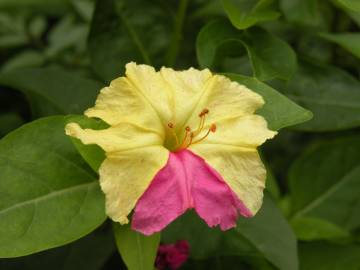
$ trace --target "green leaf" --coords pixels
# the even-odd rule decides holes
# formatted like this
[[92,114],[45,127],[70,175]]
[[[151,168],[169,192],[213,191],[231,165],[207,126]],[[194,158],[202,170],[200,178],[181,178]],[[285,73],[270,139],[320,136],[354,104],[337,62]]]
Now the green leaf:
[[226,21],[222,20],[217,20],[206,25],[200,32],[197,38],[196,48],[199,65],[203,68],[215,68],[216,64],[219,60],[219,54],[222,58],[226,55],[237,52],[242,48],[245,47],[253,69],[254,76],[261,80],[268,80],[274,78],[278,78],[286,80],[292,76],[296,68],[296,55],[288,44],[282,40],[274,36],[260,28],[254,28],[244,31],[239,31]]
[[299,268],[302,270],[316,269],[317,270],[358,270],[360,267],[360,245],[339,245],[322,242],[313,242],[311,243],[302,243],[299,248],[299,254],[301,263]]
[[216,228],[209,228],[192,212],[181,217],[169,226],[163,233],[163,240],[166,242],[174,242],[179,239],[184,239],[189,240],[191,256],[197,259],[204,259],[210,256],[239,256],[256,258],[259,257],[264,257],[270,262],[281,270],[293,270],[298,269],[297,250],[296,239],[292,231],[287,222],[268,194],[266,194],[264,200],[264,204],[256,216],[248,219],[243,218],[239,218],[237,227],[231,230],[223,232]]
[[287,96],[300,105],[312,111],[314,115],[312,120],[296,127],[296,129],[310,131],[329,131],[338,130],[356,127],[360,125],[360,82],[344,71],[332,66],[304,61],[301,64],[297,73],[289,83],[280,89]]
[[299,240],[309,241],[327,239],[348,238],[350,236],[349,232],[338,226],[332,223],[325,220],[312,217],[300,217],[292,220],[291,225],[296,235]]
[[[84,159],[96,173],[101,165],[105,158],[105,154],[104,150],[97,145],[94,144],[90,145],[86,145],[82,143],[79,139],[71,137],[71,141],[72,140],[76,148]],[[100,119],[90,118],[80,115],[74,116],[66,116],[66,123],[70,123],[74,122],[79,124],[83,128],[95,129],[95,130],[108,128],[110,126],[104,122]]]
[[0,114],[0,137],[4,136],[5,135],[9,132],[17,128],[23,124],[25,122],[24,121],[20,116],[20,115],[14,112],[10,112],[8,113]]
[[129,224],[120,226],[118,223],[113,223],[114,232],[117,246],[120,254],[128,269],[131,270],[153,270],[154,268],[155,260],[160,240],[160,233],[157,233],[150,236],[145,236],[139,233],[132,230]]
[[94,104],[97,94],[103,85],[97,81],[90,79],[84,78],[71,72],[58,68],[51,67],[49,68],[25,68],[2,73],[0,75],[0,85],[4,85],[22,91],[30,101],[34,116],[46,116],[56,114],[74,114],[81,113]]
[[171,20],[169,20],[169,11],[164,9],[161,4],[142,0],[135,0],[131,1],[121,0],[98,0],[95,7],[95,11],[91,26],[88,46],[92,63],[94,69],[104,80],[109,81],[122,74],[126,63],[133,61],[140,63],[152,64],[154,66],[163,65],[164,53],[169,42],[171,33]]
[[355,11],[356,12],[360,12],[360,2],[357,0],[336,0],[340,3],[343,4],[343,5],[351,10]]
[[104,264],[115,251],[115,245],[112,234],[108,231],[95,231],[95,232],[68,245],[52,249],[31,255],[19,258],[4,259],[0,260],[0,269],[5,270],[38,270],[42,269],[61,270],[77,270],[81,269],[92,270],[99,270],[103,269]]
[[234,26],[239,29],[245,29],[257,23],[266,21],[275,20],[280,16],[279,12],[275,10],[275,8],[273,4],[274,0],[222,0],[223,7],[229,18]]
[[278,92],[276,90],[254,78],[244,76],[235,74],[224,74],[232,80],[244,85],[261,95],[265,99],[265,104],[262,108],[257,111],[257,114],[262,115],[267,121],[270,129],[275,130],[307,121],[312,118],[312,113],[296,104]]
[[8,61],[3,64],[1,68],[1,72],[9,72],[20,68],[33,67],[38,67],[44,64],[46,59],[45,60],[45,56],[41,53],[37,51],[33,50],[24,50],[8,60]]
[[318,26],[321,22],[321,15],[318,9],[318,0],[280,0],[280,7],[284,14],[286,19],[291,22],[302,25],[309,26]]
[[355,11],[346,6],[341,0],[332,0],[332,3],[337,7],[343,10],[359,27],[360,25],[360,12]]
[[70,140],[64,133],[65,119],[61,116],[41,119],[23,126],[5,137],[0,142],[0,192],[1,196],[0,207],[0,257],[14,257],[26,255],[66,244],[84,236],[100,225],[106,218],[104,208],[104,197],[99,187],[97,177],[85,163],[72,144]]
[[360,33],[347,33],[335,34],[327,33],[323,33],[319,35],[325,39],[329,41],[333,42],[339,45],[357,57],[360,58]]
[[293,214],[293,219],[304,217],[312,217],[322,219],[335,224],[345,230],[351,230],[360,226],[360,218],[358,214],[360,210],[360,197],[358,193],[353,191],[360,189],[360,163],[358,158],[358,154],[360,150],[360,139],[357,135],[356,137],[350,137],[322,143],[311,147],[301,156],[297,159],[291,168],[289,173]]
[[69,15],[62,18],[51,31],[48,36],[49,44],[45,51],[46,54],[49,58],[54,57],[63,51],[72,47],[76,47],[80,50],[84,47],[86,47],[86,43],[87,37],[89,30],[88,24],[82,23],[77,23],[77,18],[73,15]]
[[268,192],[272,195],[275,200],[279,200],[280,198],[280,191],[278,183],[272,171],[268,165],[264,162],[266,169],[267,176],[266,177],[266,188]]
[[54,0],[50,1],[46,0],[15,0],[17,1],[9,0],[0,0],[0,9],[23,10],[31,9],[32,10],[41,12],[45,12],[51,14],[59,14],[63,13],[68,10],[69,6],[70,6],[67,0]]

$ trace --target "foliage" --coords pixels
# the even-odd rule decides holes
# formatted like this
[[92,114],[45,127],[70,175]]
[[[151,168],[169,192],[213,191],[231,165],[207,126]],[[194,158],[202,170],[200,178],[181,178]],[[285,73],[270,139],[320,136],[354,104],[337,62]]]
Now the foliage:
[[[181,239],[189,240],[191,248],[190,260],[180,269],[248,269],[313,270],[360,269],[360,138],[360,44],[360,6],[358,0],[157,0],[153,1],[97,0],[0,0],[0,265],[0,269],[131,269],[153,269],[158,243],[172,243]],[[150,64],[158,68],[165,65],[177,69],[208,68],[244,85],[263,96],[266,103],[257,113],[265,117],[271,129],[279,131],[279,135],[262,147],[261,154],[268,171],[264,205],[253,219],[240,218],[236,228],[224,233],[217,229],[210,229],[191,211],[177,220],[161,233],[146,237],[132,231],[128,225],[111,224],[104,212],[104,197],[98,183],[98,169],[105,156],[103,151],[95,145],[84,145],[64,134],[64,125],[69,122],[77,122],[83,127],[102,129],[107,126],[103,121],[81,116],[82,112],[93,104],[101,88],[114,78],[123,74],[125,64],[130,61]]]

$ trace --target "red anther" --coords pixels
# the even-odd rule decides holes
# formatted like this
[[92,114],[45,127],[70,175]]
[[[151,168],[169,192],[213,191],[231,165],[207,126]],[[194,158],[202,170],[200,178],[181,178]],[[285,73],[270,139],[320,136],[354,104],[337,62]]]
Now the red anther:
[[216,127],[217,129],[216,124],[213,123],[210,128],[210,131],[214,133],[215,131],[216,133]]
[[202,117],[210,112],[209,111],[208,109],[203,109],[199,115],[199,117]]
[[174,126],[174,124],[170,122],[169,121],[168,126],[169,128],[173,128]]
[[191,130],[189,126],[188,126],[185,128],[186,132],[190,132]]

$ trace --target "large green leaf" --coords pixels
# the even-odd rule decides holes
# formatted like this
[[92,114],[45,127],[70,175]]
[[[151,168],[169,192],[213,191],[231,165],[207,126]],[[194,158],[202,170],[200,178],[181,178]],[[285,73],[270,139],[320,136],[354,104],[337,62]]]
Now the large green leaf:
[[337,0],[338,2],[342,4],[349,9],[357,12],[360,12],[360,2],[357,0]]
[[290,186],[292,194],[291,196],[293,212],[293,220],[303,217],[312,217],[326,220],[335,224],[345,230],[351,230],[357,228],[360,224],[360,197],[359,193],[355,191],[360,189],[360,163],[358,157],[360,150],[360,139],[357,135],[356,137],[350,137],[322,143],[311,147],[301,156],[294,163],[290,170]]
[[344,71],[340,69],[327,65],[306,62],[302,62],[297,73],[289,83],[281,89],[284,94],[300,105],[312,111],[314,115],[313,119],[296,127],[297,129],[309,131],[330,131],[356,127],[360,125],[360,82]]
[[20,115],[14,112],[10,112],[8,113],[0,114],[0,137],[4,136],[5,135],[9,132],[13,130],[22,125],[24,121],[20,116]]
[[275,10],[274,0],[221,0],[226,13],[234,26],[239,29],[245,29],[257,23],[277,19],[281,14]]
[[89,38],[89,50],[94,70],[105,80],[109,81],[122,74],[126,63],[133,61],[141,63],[151,64],[157,66],[163,64],[164,52],[169,42],[170,37],[171,17],[169,17],[169,10],[165,10],[161,4],[153,2],[141,0],[125,1],[127,0],[97,0]]
[[321,15],[318,9],[318,0],[280,0],[280,7],[284,14],[286,19],[291,22],[307,26],[318,26],[320,23]]
[[25,255],[66,244],[84,236],[100,225],[106,218],[104,208],[104,196],[100,190],[96,175],[85,163],[72,144],[70,140],[64,133],[65,117],[57,116],[38,120],[24,126],[9,134],[0,141],[0,192],[1,196],[0,207],[0,257],[13,257]]
[[299,245],[300,267],[301,270],[310,270],[314,269],[319,270],[356,270],[360,269],[360,246],[352,244],[350,245],[339,245],[322,242],[313,242]]
[[296,55],[288,44],[284,41],[260,28],[254,28],[244,31],[240,31],[236,29],[228,22],[224,20],[217,20],[206,25],[200,32],[197,38],[196,48],[198,61],[201,67],[215,69],[220,56],[222,58],[227,55],[239,53],[243,47],[245,47],[253,69],[254,76],[261,80],[268,80],[273,78],[288,79],[292,76],[296,68]]
[[323,219],[316,218],[312,217],[308,217],[304,216],[306,217],[301,217],[291,220],[291,225],[298,239],[308,241],[324,239],[339,239],[351,237],[350,236],[349,232],[338,226],[334,224]]
[[103,85],[97,81],[85,78],[59,68],[27,68],[15,70],[0,74],[0,85],[4,85],[22,91],[30,101],[32,108],[35,117],[42,116],[46,116],[56,114],[62,114],[81,113],[86,109],[94,104],[96,96]]
[[273,202],[270,197],[266,194],[264,201],[264,205],[256,216],[248,219],[240,218],[236,228],[222,233],[218,228],[209,228],[192,212],[181,217],[169,226],[163,233],[163,240],[166,242],[174,242],[178,239],[185,239],[189,241],[191,248],[191,257],[198,259],[204,259],[210,256],[229,256],[258,257],[264,257],[270,262],[281,270],[292,270],[298,268],[297,251],[296,239],[287,222]]
[[307,121],[312,118],[312,113],[296,104],[266,84],[261,82],[255,78],[234,74],[226,74],[227,77],[244,85],[261,95],[265,99],[265,104],[257,113],[263,116],[267,121],[270,129],[277,130],[282,128],[300,123]]
[[114,231],[116,242],[119,252],[121,256],[128,268],[128,270],[153,270],[158,247],[160,240],[160,234],[158,233],[154,234],[150,236],[145,236],[137,232],[132,230],[130,224],[124,225],[120,225],[114,222]]
[[99,230],[70,244],[31,255],[18,258],[4,259],[0,260],[0,270],[38,270],[42,269],[61,270],[77,270],[81,269],[92,270],[98,270],[103,269],[104,264],[115,251],[115,245],[112,234],[108,231]]
[[360,58],[360,33],[343,33],[339,34],[323,33],[320,36],[329,41],[336,43],[357,57]]

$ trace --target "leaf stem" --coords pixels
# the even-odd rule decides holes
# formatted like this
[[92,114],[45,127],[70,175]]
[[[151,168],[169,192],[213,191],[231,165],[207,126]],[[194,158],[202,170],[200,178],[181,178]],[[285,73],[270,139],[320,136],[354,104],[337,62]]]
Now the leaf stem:
[[146,50],[143,45],[136,32],[128,23],[125,16],[124,17],[121,11],[119,11],[119,17],[120,17],[122,21],[124,26],[128,32],[133,41],[135,45],[138,49],[143,59],[145,64],[151,65],[151,61],[149,56],[146,51]]
[[174,65],[176,61],[179,49],[179,44],[182,38],[182,31],[185,17],[186,11],[188,4],[188,0],[180,0],[180,1],[176,16],[175,21],[174,31],[172,36],[170,45],[166,55],[165,61],[166,65],[170,67],[174,66]]

